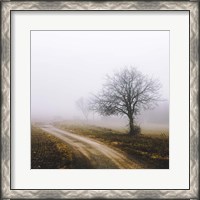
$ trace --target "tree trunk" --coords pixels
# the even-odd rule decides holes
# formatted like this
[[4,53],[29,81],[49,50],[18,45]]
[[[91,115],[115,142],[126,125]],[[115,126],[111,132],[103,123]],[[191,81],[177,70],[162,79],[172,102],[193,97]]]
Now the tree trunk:
[[129,116],[129,129],[130,127],[129,133],[130,135],[134,135],[134,124],[133,117],[131,116]]

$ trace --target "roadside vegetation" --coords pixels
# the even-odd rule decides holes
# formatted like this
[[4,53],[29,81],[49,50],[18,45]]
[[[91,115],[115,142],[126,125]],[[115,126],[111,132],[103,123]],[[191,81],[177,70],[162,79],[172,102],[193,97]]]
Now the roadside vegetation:
[[168,135],[161,133],[163,134],[149,135],[145,134],[145,135],[141,134],[133,137],[122,131],[113,130],[111,129],[93,126],[87,125],[76,125],[57,123],[56,126],[64,130],[77,134],[92,138],[110,146],[117,150],[121,151],[131,158],[133,158],[144,164],[145,168],[160,169],[165,169],[169,168],[169,140]]
[[37,127],[32,126],[31,129],[31,169],[72,169],[91,168],[88,160],[78,153],[68,145],[61,140],[50,134],[49,134]]

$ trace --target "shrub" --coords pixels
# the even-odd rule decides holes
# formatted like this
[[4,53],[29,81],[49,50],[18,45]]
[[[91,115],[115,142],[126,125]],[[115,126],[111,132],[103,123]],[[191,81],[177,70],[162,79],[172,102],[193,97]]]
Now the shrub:
[[134,127],[134,135],[138,135],[141,134],[141,130],[140,126],[136,125]]

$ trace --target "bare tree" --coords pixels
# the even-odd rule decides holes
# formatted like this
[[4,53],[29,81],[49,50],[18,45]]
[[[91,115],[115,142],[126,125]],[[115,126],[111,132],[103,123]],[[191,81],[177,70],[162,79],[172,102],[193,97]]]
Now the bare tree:
[[135,129],[135,119],[138,114],[140,114],[141,110],[150,109],[154,108],[157,104],[160,99],[159,91],[161,86],[158,80],[154,80],[144,75],[140,72],[133,68],[125,68],[115,73],[111,76],[107,75],[105,83],[101,91],[91,99],[91,109],[95,111],[104,116],[115,115],[127,116],[129,120],[130,134],[132,135],[136,134]]
[[89,112],[90,112],[87,100],[86,100],[82,97],[80,98],[76,101],[77,108],[78,106],[79,110],[81,110],[82,113],[85,119],[88,120]]

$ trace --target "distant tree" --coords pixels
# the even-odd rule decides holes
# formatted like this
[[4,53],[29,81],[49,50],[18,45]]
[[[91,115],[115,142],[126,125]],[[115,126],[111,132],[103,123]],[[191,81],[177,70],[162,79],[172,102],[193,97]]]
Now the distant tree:
[[90,104],[90,108],[95,111],[104,116],[116,115],[127,116],[129,120],[130,135],[136,135],[138,132],[138,126],[135,125],[135,118],[142,110],[151,109],[155,107],[160,99],[159,91],[161,87],[161,85],[159,81],[148,77],[144,75],[136,69],[131,67],[132,68],[125,68],[115,73],[111,76],[107,75],[105,83],[101,91],[97,94],[92,97]]
[[82,97],[80,98],[76,101],[76,104],[78,108],[82,113],[85,119],[88,120],[88,117],[90,112],[89,108],[88,101],[86,100]]

